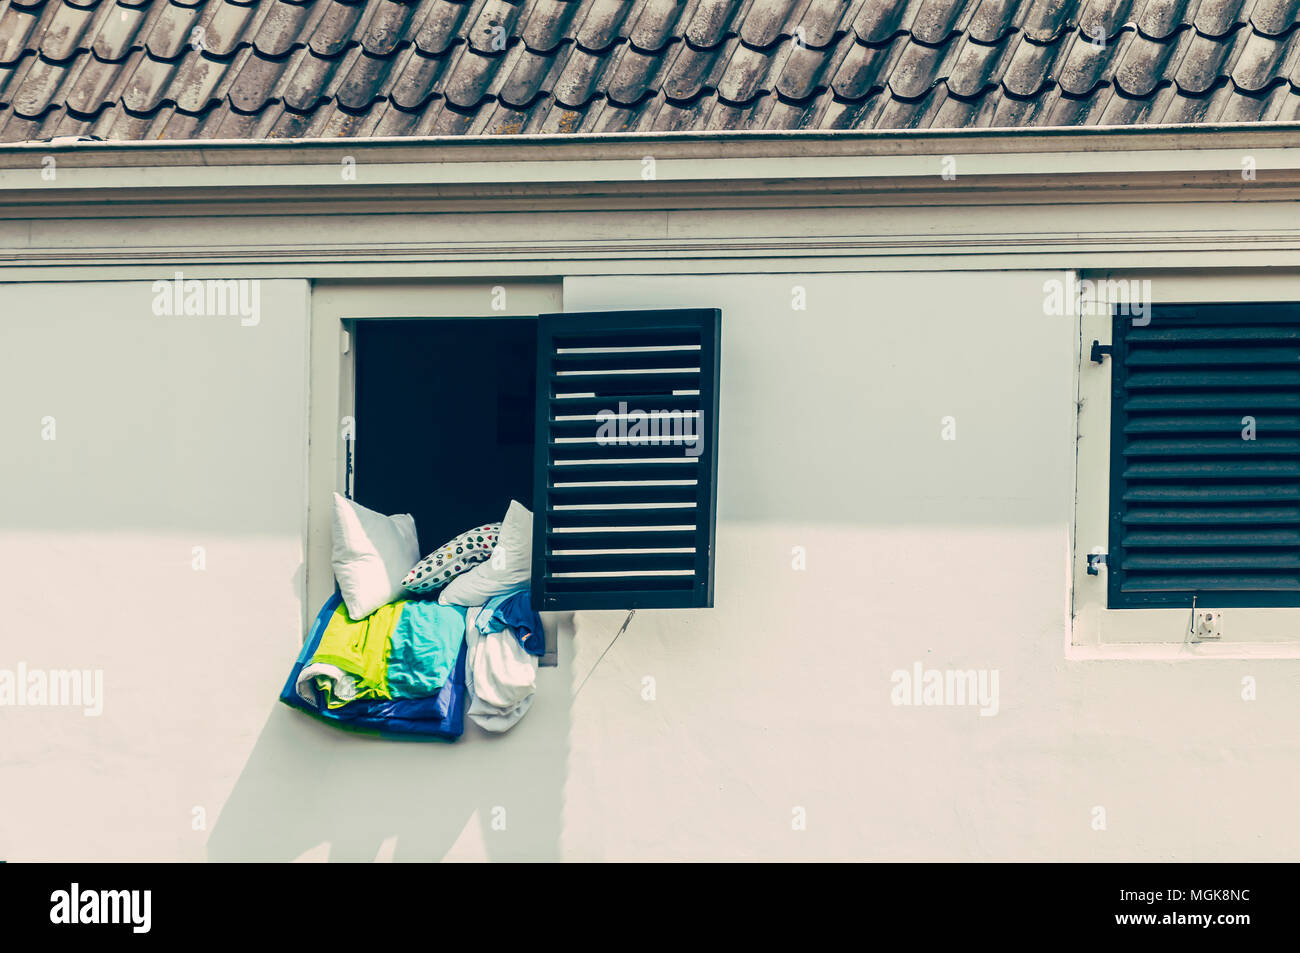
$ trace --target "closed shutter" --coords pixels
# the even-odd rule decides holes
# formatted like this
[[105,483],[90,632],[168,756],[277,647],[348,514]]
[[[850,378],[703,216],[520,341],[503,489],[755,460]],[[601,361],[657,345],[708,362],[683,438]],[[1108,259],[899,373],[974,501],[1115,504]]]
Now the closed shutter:
[[1148,324],[1136,327],[1129,316],[1116,314],[1113,339],[1110,539],[1108,604],[1113,608],[1192,605],[1212,607],[1300,605],[1300,305],[1215,305],[1153,307]]
[[712,606],[717,454],[720,310],[676,310],[603,312],[543,315],[539,318],[533,589],[535,606],[543,610]]

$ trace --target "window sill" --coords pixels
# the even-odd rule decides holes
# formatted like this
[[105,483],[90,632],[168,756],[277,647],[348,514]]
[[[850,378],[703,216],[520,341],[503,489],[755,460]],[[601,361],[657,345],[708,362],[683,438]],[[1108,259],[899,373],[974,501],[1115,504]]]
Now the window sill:
[[1100,604],[1106,579],[1103,573],[1098,586],[1074,592],[1075,606],[1067,642],[1067,659],[1116,659],[1139,658],[1162,659],[1200,658],[1300,658],[1300,608],[1241,607],[1219,610],[1225,629],[1222,639],[1193,641],[1189,631],[1192,621],[1191,608],[1110,609]]
[[1182,643],[1116,643],[1097,645],[1083,645],[1067,644],[1065,654],[1066,661],[1128,661],[1239,660],[1300,659],[1300,642],[1226,642],[1216,643],[1203,641]]

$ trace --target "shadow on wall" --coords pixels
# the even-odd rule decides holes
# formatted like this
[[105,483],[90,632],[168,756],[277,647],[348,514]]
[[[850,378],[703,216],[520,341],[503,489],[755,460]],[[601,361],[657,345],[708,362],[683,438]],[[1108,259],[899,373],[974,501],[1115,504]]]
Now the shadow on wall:
[[537,697],[525,718],[504,735],[488,734],[466,719],[465,733],[458,742],[394,742],[353,734],[276,703],[206,843],[209,861],[283,861],[299,859],[340,861],[517,860],[559,860],[569,745],[570,707],[574,685],[572,623],[561,626],[558,640],[559,666],[539,670]]

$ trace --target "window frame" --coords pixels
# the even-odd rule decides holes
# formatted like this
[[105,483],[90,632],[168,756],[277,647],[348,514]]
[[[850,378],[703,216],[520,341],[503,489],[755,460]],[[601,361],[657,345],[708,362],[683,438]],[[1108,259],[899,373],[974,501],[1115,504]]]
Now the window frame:
[[[308,504],[306,537],[303,541],[306,597],[304,626],[334,589],[331,555],[332,496],[347,491],[347,441],[342,437],[344,420],[355,415],[355,348],[351,330],[369,320],[394,320],[537,318],[549,314],[565,314],[562,279],[522,279],[503,280],[440,279],[395,281],[358,279],[312,281],[310,288],[311,328],[305,358],[309,365],[309,398],[307,403],[308,451]],[[716,498],[717,429],[705,434],[712,455],[713,493]],[[714,572],[710,562],[707,605],[712,607]],[[714,533],[716,514],[707,523]],[[715,547],[710,536],[710,560]],[[717,413],[715,408],[712,426],[716,429]]]
[[[1300,607],[1215,606],[1223,619],[1224,635],[1218,640],[1195,641],[1191,633],[1192,611],[1189,607],[1109,607],[1109,570],[1102,565],[1094,576],[1087,573],[1089,553],[1109,550],[1111,521],[1113,357],[1107,354],[1099,365],[1091,361],[1092,342],[1113,346],[1112,316],[1109,307],[1102,313],[1082,313],[1076,306],[1076,462],[1074,521],[1071,536],[1071,585],[1066,657],[1081,659],[1146,657],[1161,658],[1300,658]],[[1300,274],[1206,273],[1191,275],[1152,272],[1140,273],[1074,275],[1075,281],[1150,280],[1154,305],[1179,305],[1300,301]]]

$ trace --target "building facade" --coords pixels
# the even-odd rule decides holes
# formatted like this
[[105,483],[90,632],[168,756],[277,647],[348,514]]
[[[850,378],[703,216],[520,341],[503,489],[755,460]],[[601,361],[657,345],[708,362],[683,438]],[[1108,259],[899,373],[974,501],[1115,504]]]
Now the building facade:
[[[1159,330],[1162,308],[1300,303],[1300,132],[1283,112],[1290,85],[1154,86],[1146,102],[1268,100],[1274,110],[1222,125],[1182,103],[1181,125],[1100,123],[1133,98],[1109,66],[1087,124],[995,121],[1019,75],[1005,65],[977,121],[939,128],[963,101],[932,102],[917,128],[884,128],[909,98],[834,87],[803,128],[666,128],[671,89],[653,116],[605,90],[593,128],[487,128],[515,104],[498,88],[483,128],[371,128],[308,139],[197,127],[183,105],[109,102],[75,128],[25,125],[22,137],[97,134],[140,105],[164,140],[110,130],[113,141],[26,141],[0,146],[0,407],[4,617],[0,666],[102,672],[101,708],[16,703],[2,712],[0,856],[7,859],[506,859],[1285,860],[1300,852],[1290,796],[1300,749],[1300,610],[1280,603],[1225,606],[1212,632],[1183,604],[1119,608],[1111,598],[1115,357],[1116,304]],[[359,330],[374,321],[529,319],[544,313],[718,308],[722,312],[712,608],[579,611],[548,616],[558,663],[542,670],[531,716],[501,739],[468,732],[456,745],[389,745],[337,733],[275,703],[311,618],[330,593],[330,498],[349,486]],[[961,47],[1085,42],[1079,19],[1054,32],[1025,13],[984,35],[973,3],[926,44],[914,4],[880,5],[911,11],[879,37],[840,26],[809,48],[846,57],[908,43],[950,55],[945,81],[959,88]],[[1154,27],[1139,16],[1123,48],[1179,43],[1180,62],[1230,29],[1198,21]],[[411,435],[450,410],[430,380],[411,379]],[[1230,27],[1261,42],[1296,35],[1259,17]],[[258,115],[229,87],[202,117]],[[384,56],[360,42],[333,54],[305,42],[292,56]],[[1055,78],[1042,88],[1047,117],[1073,94]],[[727,65],[741,70],[747,34],[736,20]],[[450,445],[446,461],[473,479],[473,455]],[[518,61],[545,48],[532,40],[508,46]],[[765,98],[769,117],[806,101]],[[565,106],[558,65],[545,94]],[[338,87],[317,108],[341,117]],[[396,86],[365,109],[392,111]],[[490,375],[500,357],[466,351]],[[858,125],[830,119],[853,102]],[[404,39],[410,57],[440,55]]]

